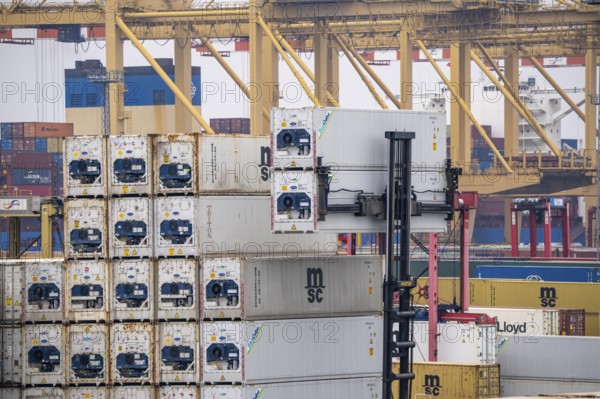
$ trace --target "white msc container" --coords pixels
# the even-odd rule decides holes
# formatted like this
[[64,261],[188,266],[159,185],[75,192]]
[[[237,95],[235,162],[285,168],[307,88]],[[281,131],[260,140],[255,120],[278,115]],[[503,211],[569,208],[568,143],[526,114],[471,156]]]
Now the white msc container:
[[319,254],[324,257],[337,255],[338,251],[337,233],[293,234],[273,234],[271,228],[271,201],[270,196],[201,196],[199,200],[200,254],[209,257],[271,257],[284,256],[293,257],[305,254]]
[[483,313],[489,316],[497,318],[497,330],[498,334],[526,337],[541,335],[561,335],[560,328],[560,311],[556,309],[529,309],[493,307],[469,307],[469,313]]
[[208,383],[230,382],[267,383],[361,377],[376,377],[382,374],[383,328],[382,317],[378,316],[308,319],[293,319],[251,322],[202,322],[203,380]]
[[158,389],[158,399],[200,399],[200,388],[196,386],[160,386]]
[[153,356],[154,342],[153,325],[148,323],[129,323],[125,324],[113,324],[110,328],[111,372],[111,380],[113,384],[152,384],[153,380],[153,370],[154,360]]
[[137,260],[116,260],[112,262],[112,301],[111,312],[113,320],[126,321],[154,320],[154,261],[147,259],[139,259]]
[[150,139],[148,136],[111,136],[109,140],[109,185],[108,187],[110,196],[135,196],[148,195],[152,194],[152,161]]
[[109,289],[110,285],[109,278],[109,265],[107,261],[97,260],[81,260],[66,262],[67,286],[66,291],[68,307],[68,320],[72,322],[91,321],[105,321],[109,320],[109,300],[110,296]]
[[36,324],[36,325],[25,325],[24,349],[24,385],[61,385],[65,383],[66,350],[65,345],[66,338],[63,326],[58,324]]
[[62,261],[58,260],[41,260],[37,262],[28,263],[25,268],[25,282],[26,280],[25,293],[26,298],[25,307],[25,321],[30,322],[59,322],[64,320],[64,266]]
[[[442,362],[461,363],[488,364],[496,364],[497,333],[495,325],[479,325],[472,323],[438,323],[438,334],[437,338],[438,346],[438,361]],[[413,350],[413,357],[414,361],[419,362],[429,361],[429,322],[414,322],[414,339],[416,346]]]
[[316,181],[313,171],[297,171],[273,171],[272,202],[272,228],[273,232],[284,233],[290,233],[317,232],[317,224]]
[[155,199],[155,211],[154,215],[155,225],[155,257],[190,257],[196,255],[198,242],[197,240],[198,216],[196,210],[196,197],[160,197]]
[[87,384],[99,385],[108,383],[109,366],[108,347],[109,330],[107,324],[75,324],[66,327],[69,334],[68,359],[68,365],[67,382],[74,385]]
[[155,399],[155,388],[148,386],[114,386],[111,390],[111,399]]
[[201,322],[201,344],[200,348],[202,363],[202,381],[209,384],[214,383],[241,383],[243,379],[242,363],[244,353],[242,335],[243,323],[237,322]]
[[158,301],[157,306],[157,318],[160,320],[196,320],[198,317],[198,297],[197,270],[198,266],[195,259],[178,259],[166,258],[157,260],[158,285],[157,290]]
[[112,258],[148,258],[153,256],[153,236],[152,201],[150,198],[130,197],[125,198],[114,198],[109,201],[109,256]]
[[156,371],[157,371],[156,382],[163,384],[173,384],[182,383],[193,384],[199,381],[200,372],[199,351],[199,324],[191,322],[170,322],[156,324],[156,339],[158,343],[156,347],[157,364]]
[[378,256],[330,257],[308,256],[302,257],[255,259],[251,258],[237,258],[205,259],[202,265],[203,283],[203,319],[230,318],[252,320],[260,319],[303,318],[370,315],[382,314],[383,257]]
[[67,388],[67,399],[110,399],[109,392],[110,392],[108,387],[89,387],[71,387]]
[[23,399],[22,392],[21,388],[15,388],[5,387],[0,389],[0,398],[3,399]]
[[268,195],[270,191],[270,175],[269,171],[270,159],[270,143],[268,137],[228,136],[210,136],[199,136],[199,172],[200,179],[199,190],[201,194],[218,194],[222,195],[257,194]]
[[23,391],[23,399],[65,399],[65,391],[63,388],[53,387],[37,387],[35,388],[25,388]]
[[102,199],[79,199],[66,201],[64,213],[65,219],[65,257],[68,259],[82,259],[107,258],[107,253],[106,238],[108,233],[106,215],[106,201]]
[[23,277],[24,263],[17,261],[2,261],[0,265],[0,317],[4,323],[17,322],[21,322],[23,317],[24,289]]
[[8,386],[9,385],[21,385],[22,383],[23,362],[22,329],[21,327],[0,327],[0,385]]
[[158,195],[181,194],[192,194],[197,192],[197,181],[198,177],[197,168],[198,163],[197,158],[197,139],[196,135],[190,134],[163,134],[153,136],[155,170],[154,177],[154,193]]
[[414,132],[416,137],[412,141],[412,162],[429,169],[443,167],[446,157],[446,117],[444,113],[434,112],[399,110],[380,110],[321,108],[309,108],[297,109],[273,108],[271,112],[271,131],[273,146],[273,166],[279,169],[298,167],[312,169],[316,167],[317,158],[322,158],[323,165],[335,165],[338,170],[371,170],[377,168],[384,170],[387,168],[389,143],[385,136],[385,131],[401,131]]
[[263,399],[303,399],[307,398],[316,399],[335,399],[339,398],[350,399],[373,399],[380,398],[382,393],[382,382],[380,378],[359,378],[355,379],[344,379],[320,381],[294,382],[271,384],[265,384],[233,386],[204,386],[202,389],[202,399],[254,399],[258,398]]
[[64,165],[65,197],[101,197],[107,195],[106,187],[105,148],[105,139],[101,136],[80,136],[78,137],[69,137],[65,138],[64,151]]

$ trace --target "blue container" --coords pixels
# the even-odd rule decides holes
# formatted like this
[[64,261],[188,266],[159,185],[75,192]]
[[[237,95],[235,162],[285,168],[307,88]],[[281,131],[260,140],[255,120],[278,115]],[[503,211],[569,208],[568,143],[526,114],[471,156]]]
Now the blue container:
[[35,141],[35,151],[38,152],[47,152],[47,139],[45,138],[36,138]]
[[582,267],[561,265],[551,266],[503,266],[492,265],[488,266],[480,266],[475,269],[475,278],[507,279],[524,280],[531,280],[555,282],[600,282],[600,268],[596,267]]
[[0,149],[3,151],[11,151],[12,149],[12,139],[1,139],[0,142]]
[[53,169],[31,168],[26,169],[20,168],[14,168],[12,171],[12,184],[15,186],[25,185],[26,186],[43,185],[41,186],[50,185],[53,183]]
[[10,123],[1,123],[0,126],[0,139],[12,139],[12,124]]

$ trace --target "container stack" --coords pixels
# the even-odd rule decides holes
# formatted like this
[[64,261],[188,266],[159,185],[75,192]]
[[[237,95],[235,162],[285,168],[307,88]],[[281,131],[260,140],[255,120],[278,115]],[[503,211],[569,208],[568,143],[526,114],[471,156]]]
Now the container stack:
[[[485,170],[494,167],[494,155],[487,143],[474,126],[472,128],[472,161],[479,165],[480,170],[484,171]],[[482,125],[488,137],[490,137],[492,141],[502,154],[504,150],[504,139],[492,137],[492,127],[489,125]]]
[[210,121],[210,125],[213,130],[218,134],[250,134],[250,118],[211,118]]

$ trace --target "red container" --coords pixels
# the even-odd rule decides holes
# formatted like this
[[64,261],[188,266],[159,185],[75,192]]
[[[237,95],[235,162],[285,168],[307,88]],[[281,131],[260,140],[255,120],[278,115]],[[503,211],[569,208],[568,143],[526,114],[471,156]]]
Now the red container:
[[560,321],[561,335],[585,336],[585,309],[560,309]]
[[[472,126],[471,132],[472,138],[472,147],[475,148],[487,147],[488,145],[484,138],[481,135],[475,126]],[[492,129],[490,125],[482,125],[482,126],[488,137],[491,137],[492,133]]]
[[[48,153],[24,152],[13,152],[12,167],[15,168],[33,168],[37,167],[39,168],[46,169],[52,166],[53,164],[52,154]],[[63,165],[56,165],[56,167],[60,167]]]
[[230,118],[231,132],[231,133],[235,133],[237,134],[242,133],[242,118],[232,118],[231,120]]
[[12,141],[12,149],[16,151],[23,151],[24,149],[24,142],[23,138],[13,138]]
[[53,191],[52,186],[10,186],[5,189],[8,193],[14,193],[14,195],[27,196],[53,196]]
[[228,134],[232,133],[231,124],[231,119],[221,119],[220,129],[218,133],[221,133]]
[[12,126],[12,135],[13,139],[18,138],[24,138],[24,123],[13,123]]
[[59,123],[39,122],[35,122],[35,137],[42,138],[54,138],[69,137],[74,135],[73,124],[71,123]]
[[24,145],[23,146],[23,150],[26,151],[35,151],[35,138],[33,138],[27,139],[27,138],[23,140]]
[[36,136],[36,128],[35,123],[31,122],[27,122],[23,124],[24,126],[24,137],[27,138],[35,138]]

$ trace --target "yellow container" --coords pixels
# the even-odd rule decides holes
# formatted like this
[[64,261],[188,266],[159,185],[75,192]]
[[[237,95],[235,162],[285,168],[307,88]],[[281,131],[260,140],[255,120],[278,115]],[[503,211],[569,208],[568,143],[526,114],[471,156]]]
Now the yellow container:
[[[477,306],[507,307],[584,309],[586,313],[586,336],[600,336],[599,314],[600,310],[600,283],[594,283],[552,282],[519,280],[482,279],[470,279],[470,305]],[[460,300],[460,284],[458,278],[440,278],[438,296],[440,304],[452,303],[456,297],[457,304]],[[427,278],[421,278],[413,292],[416,304],[427,305],[427,299],[423,297],[424,288],[427,284]]]
[[[500,365],[484,365],[455,363],[425,362],[423,363],[414,363],[413,370],[415,377],[412,383],[412,390],[411,399],[435,398],[440,399],[467,399],[494,398],[500,396]],[[396,399],[398,392],[398,387],[396,382],[393,392]],[[394,371],[398,373],[400,365],[394,364]]]

